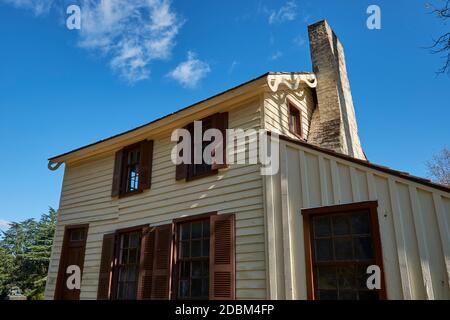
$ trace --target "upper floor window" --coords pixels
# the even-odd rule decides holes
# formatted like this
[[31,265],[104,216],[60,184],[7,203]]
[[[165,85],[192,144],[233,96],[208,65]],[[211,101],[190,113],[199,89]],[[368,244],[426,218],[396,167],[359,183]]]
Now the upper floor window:
[[290,103],[288,104],[289,108],[289,129],[292,133],[301,138],[302,138],[302,129],[301,114],[301,110],[292,104]]
[[112,196],[122,196],[137,193],[150,188],[151,182],[152,159],[153,149],[153,140],[145,140],[126,147],[116,152],[112,189]]
[[140,153],[140,148],[136,148],[128,150],[123,154],[126,160],[124,163],[124,169],[123,171],[124,175],[123,179],[124,185],[123,187],[126,193],[131,192],[138,190],[139,186],[139,175]]
[[[224,160],[223,163],[215,163],[209,164],[202,158],[202,163],[194,164],[194,123],[191,123],[184,128],[191,132],[191,161],[188,165],[183,163],[176,166],[176,180],[189,180],[216,174],[218,169],[226,167],[226,130],[228,127],[228,112],[223,113],[218,113],[208,117],[201,119],[202,125],[202,138],[205,131],[212,128],[220,130],[222,133],[223,140],[222,144]],[[202,156],[206,147],[213,142],[209,141],[202,141]]]

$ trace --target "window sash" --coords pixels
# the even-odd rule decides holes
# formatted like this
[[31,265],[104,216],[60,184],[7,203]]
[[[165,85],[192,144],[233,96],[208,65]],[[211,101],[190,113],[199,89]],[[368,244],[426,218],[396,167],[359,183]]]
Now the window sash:
[[[359,296],[353,292],[348,297],[365,298],[369,297],[374,298],[385,299],[386,295],[384,281],[383,265],[377,211],[377,201],[367,201],[356,203],[316,208],[302,210],[304,231],[305,251],[305,255],[307,274],[307,289],[308,299],[318,299],[324,289],[319,287],[319,283],[318,268],[322,268],[327,267],[332,268],[355,267],[362,267],[374,264],[380,267],[381,275],[381,290],[369,290],[365,287],[359,287],[353,291],[361,291],[363,295]],[[332,249],[333,258],[329,260],[316,261],[315,240],[324,238],[315,233],[313,218],[327,218],[331,220],[334,217],[354,215],[363,211],[368,213],[368,218],[367,223],[370,229],[371,241],[371,258],[357,259],[353,248],[351,259],[336,260],[334,246]],[[367,232],[360,225],[357,233],[353,230],[344,236],[367,236]],[[326,232],[332,232],[334,237],[338,238],[341,236],[337,234],[330,230],[325,232],[322,229],[322,235],[326,235]],[[365,274],[365,280],[370,275]],[[346,288],[342,290],[348,293]],[[358,282],[354,281],[355,287]]]

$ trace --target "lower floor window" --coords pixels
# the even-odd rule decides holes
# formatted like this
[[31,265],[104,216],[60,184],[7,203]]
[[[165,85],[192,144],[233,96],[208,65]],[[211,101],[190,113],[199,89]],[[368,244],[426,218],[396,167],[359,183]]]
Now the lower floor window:
[[184,223],[179,224],[178,245],[178,299],[207,299],[209,294],[209,271],[210,225],[209,219]]
[[350,205],[344,205],[340,211],[338,205],[328,214],[326,208],[305,210],[307,222],[305,225],[309,226],[309,230],[304,230],[309,234],[311,250],[310,262],[314,295],[314,299],[327,300],[355,300],[380,299],[380,290],[370,290],[366,283],[369,276],[366,272],[369,265],[381,265],[379,254],[376,249],[379,245],[378,233],[374,234],[378,226],[374,226],[372,214],[377,214],[369,209],[352,209]]
[[117,283],[116,298],[122,300],[136,299],[139,270],[140,241],[141,233],[139,232],[131,232],[129,233],[124,233],[120,235],[120,249],[117,270]]

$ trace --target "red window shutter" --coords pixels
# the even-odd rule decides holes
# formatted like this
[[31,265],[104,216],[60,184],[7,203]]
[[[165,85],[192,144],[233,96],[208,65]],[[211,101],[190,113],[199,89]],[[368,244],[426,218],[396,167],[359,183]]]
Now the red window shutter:
[[142,190],[149,189],[151,186],[152,167],[153,149],[153,140],[145,140],[140,143],[140,153],[139,176],[139,189]]
[[173,225],[170,224],[155,227],[154,243],[155,242],[154,250],[153,269],[152,278],[151,299],[160,299],[158,300],[170,299],[171,271],[172,267],[171,260],[172,262],[173,239]]
[[155,238],[155,232],[149,227],[143,227],[143,234],[141,242],[140,267],[138,289],[137,300],[147,300],[151,299],[152,287],[152,282],[154,258]]
[[124,150],[119,150],[121,151],[116,152],[115,157],[114,171],[113,175],[112,188],[111,196],[114,197],[119,195],[120,193],[121,179],[122,171],[123,151]]
[[212,166],[212,170],[220,169],[222,168],[226,168],[227,166],[227,150],[226,143],[227,137],[226,130],[228,127],[228,112],[224,112],[226,113],[219,113],[214,115],[212,121],[213,128],[220,130],[222,133],[223,139],[221,147],[220,145],[218,146],[222,148],[223,152],[223,163],[221,164],[213,162]]
[[115,234],[106,234],[103,238],[103,243],[102,248],[100,269],[98,287],[97,300],[109,300],[111,295],[111,285],[114,256]]
[[183,163],[181,164],[176,165],[176,180],[182,180],[187,178],[187,165]]
[[[188,164],[182,163],[177,165],[176,166],[176,180],[183,180],[187,178],[188,176]],[[191,139],[193,139],[193,123],[190,124],[184,127],[184,129],[189,130],[191,133]],[[180,139],[178,141],[179,144],[182,140],[181,136]],[[192,151],[191,149],[191,157],[192,155],[193,149]],[[191,144],[192,146],[192,142],[191,140]]]
[[209,290],[210,294],[210,299],[229,300],[235,299],[235,218],[233,214],[227,214],[223,215],[215,215],[211,216],[210,256],[210,286]]

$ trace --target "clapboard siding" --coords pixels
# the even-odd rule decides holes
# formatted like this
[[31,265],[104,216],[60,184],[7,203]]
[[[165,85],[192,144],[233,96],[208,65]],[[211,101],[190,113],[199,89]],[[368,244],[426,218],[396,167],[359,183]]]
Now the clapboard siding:
[[264,125],[267,130],[288,136],[295,139],[297,137],[291,133],[289,129],[289,116],[288,101],[289,101],[302,110],[302,126],[303,136],[305,140],[308,135],[312,114],[315,107],[311,90],[308,86],[301,86],[297,91],[287,90],[279,90],[275,93],[269,90],[265,92],[264,115]]
[[306,289],[305,250],[303,240],[303,223],[301,217],[301,209],[356,202],[377,200],[386,288],[388,299],[450,299],[450,193],[349,161],[303,146],[281,140],[280,159],[280,171],[278,175],[265,178],[265,191],[271,204],[266,203],[268,246],[282,252],[281,256],[269,255],[268,269],[271,298],[306,299]]
[[[170,153],[174,143],[170,141],[170,131],[154,141],[154,149],[152,183],[151,189],[141,194],[119,199],[110,198],[114,161],[114,154],[110,153],[79,164],[70,165],[66,168],[61,197],[56,234],[50,263],[46,294],[46,299],[52,299],[54,291],[62,243],[64,226],[68,224],[89,223],[89,231],[86,248],[83,277],[81,288],[81,299],[95,299],[97,295],[98,276],[103,235],[117,229],[144,224],[160,225],[171,222],[174,218],[216,211],[220,214],[233,212],[236,216],[236,292],[239,299],[258,299],[266,297],[265,238],[262,181],[258,165],[231,165],[229,169],[221,170],[218,175],[187,182],[175,180],[175,168],[170,159]],[[258,129],[261,125],[260,97],[228,111],[230,128]]]

